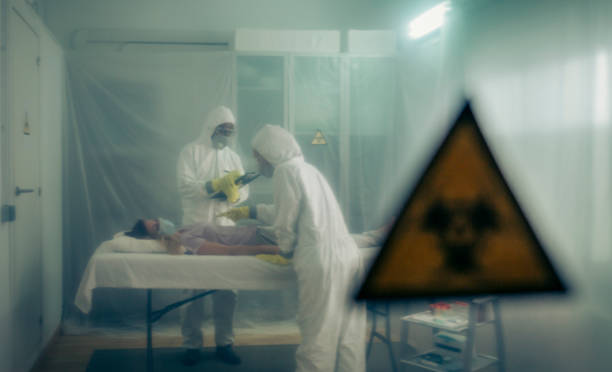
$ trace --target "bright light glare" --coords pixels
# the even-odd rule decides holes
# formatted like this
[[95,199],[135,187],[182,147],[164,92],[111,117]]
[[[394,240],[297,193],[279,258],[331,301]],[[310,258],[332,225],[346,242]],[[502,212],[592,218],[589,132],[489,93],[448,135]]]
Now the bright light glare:
[[450,8],[448,1],[446,1],[428,10],[410,22],[408,26],[408,36],[413,39],[419,38],[441,27],[445,21],[445,14]]

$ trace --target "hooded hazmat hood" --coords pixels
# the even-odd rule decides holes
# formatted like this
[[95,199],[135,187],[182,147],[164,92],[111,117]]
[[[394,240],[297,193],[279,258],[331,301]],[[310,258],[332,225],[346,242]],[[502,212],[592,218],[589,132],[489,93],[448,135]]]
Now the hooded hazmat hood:
[[209,112],[204,122],[202,130],[200,136],[196,142],[212,147],[212,143],[211,138],[217,126],[224,123],[232,123],[236,129],[237,126],[235,118],[231,110],[225,106],[218,106]]
[[275,167],[287,161],[297,157],[303,157],[302,152],[300,147],[293,135],[283,128],[274,125],[266,124],[258,132],[252,140],[252,147],[265,159]]

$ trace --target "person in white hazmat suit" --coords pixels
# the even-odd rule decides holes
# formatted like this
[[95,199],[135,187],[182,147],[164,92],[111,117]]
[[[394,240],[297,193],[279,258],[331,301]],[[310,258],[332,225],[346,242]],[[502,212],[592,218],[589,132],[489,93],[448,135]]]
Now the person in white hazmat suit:
[[235,208],[223,214],[233,219],[254,218],[273,226],[281,254],[291,259],[298,281],[299,303],[297,319],[302,339],[296,353],[297,372],[327,371],[356,372],[365,371],[366,313],[364,305],[355,303],[352,297],[362,278],[363,264],[359,251],[346,226],[342,213],[332,190],[323,175],[313,166],[305,162],[299,145],[291,134],[278,126],[266,125],[257,134],[251,142],[263,176],[273,177],[274,205],[258,205],[254,208],[246,206]]
[[[195,141],[186,145],[180,153],[177,168],[178,187],[183,209],[182,226],[197,223],[212,223],[220,225],[235,225],[233,220],[216,215],[228,210],[231,206],[248,199],[248,186],[238,189],[234,182],[244,171],[240,158],[229,146],[235,131],[236,123],[234,116],[229,108],[220,106],[208,112],[200,137]],[[234,352],[232,346],[234,341],[233,320],[237,298],[237,292],[232,290],[219,290],[212,295],[215,332],[215,340],[217,347],[217,356],[224,361],[233,364],[240,364],[240,359]],[[204,313],[203,298],[185,305],[182,311],[182,329],[183,345],[186,349],[183,359],[184,364],[193,365],[201,359],[201,349],[203,345],[202,322]],[[223,192],[228,196],[225,200],[210,198],[216,192]],[[194,291],[195,295],[201,291]]]

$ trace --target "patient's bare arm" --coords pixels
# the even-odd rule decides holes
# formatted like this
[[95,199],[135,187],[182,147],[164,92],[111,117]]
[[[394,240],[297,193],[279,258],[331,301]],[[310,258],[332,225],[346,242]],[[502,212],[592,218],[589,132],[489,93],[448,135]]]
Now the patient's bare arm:
[[197,250],[197,255],[247,255],[270,254],[279,254],[279,247],[274,245],[227,245],[211,242],[203,242]]

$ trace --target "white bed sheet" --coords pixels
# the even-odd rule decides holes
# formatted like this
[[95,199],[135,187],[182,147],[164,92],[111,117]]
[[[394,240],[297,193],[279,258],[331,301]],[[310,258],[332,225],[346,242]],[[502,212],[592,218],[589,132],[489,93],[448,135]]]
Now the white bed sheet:
[[[93,290],[100,287],[115,288],[168,289],[227,289],[250,290],[277,290],[296,286],[296,277],[291,265],[279,265],[268,263],[251,256],[200,256],[190,255],[176,256],[164,254],[140,253],[116,253],[105,250],[103,243],[89,261],[76,294],[75,305],[86,314],[91,310]],[[360,248],[367,266],[379,248]]]

